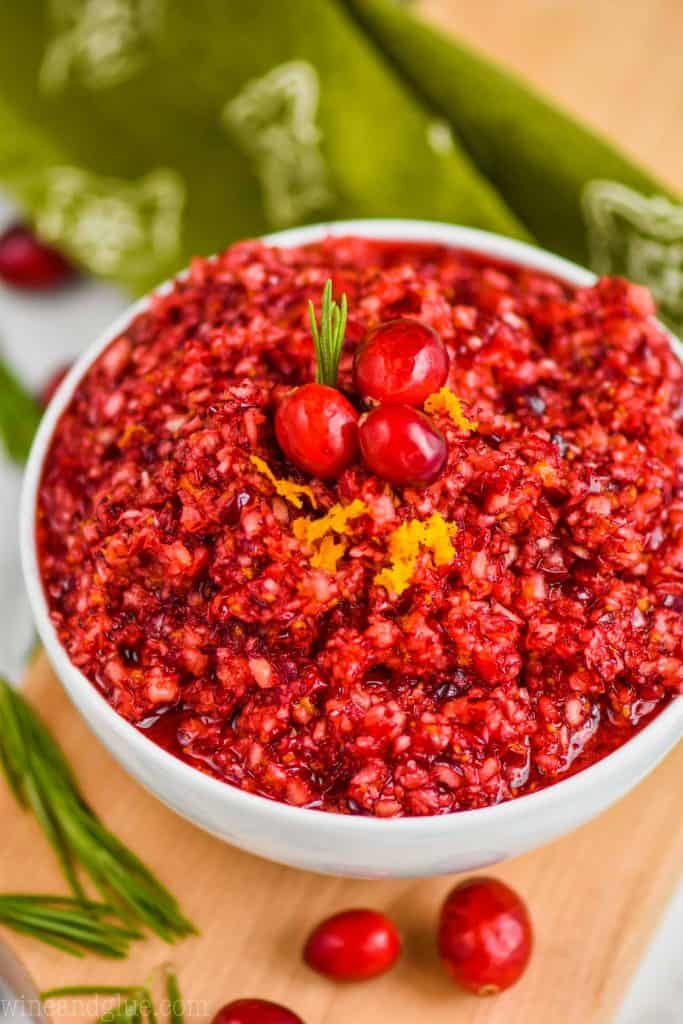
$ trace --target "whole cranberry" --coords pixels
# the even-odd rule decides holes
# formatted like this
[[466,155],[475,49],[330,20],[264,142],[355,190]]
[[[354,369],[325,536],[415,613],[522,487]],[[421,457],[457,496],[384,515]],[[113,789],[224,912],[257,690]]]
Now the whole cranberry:
[[303,1024],[300,1017],[283,1006],[268,1001],[255,998],[247,998],[234,1001],[222,1008],[214,1017],[212,1024]]
[[322,922],[310,935],[304,948],[304,959],[311,968],[328,977],[338,980],[358,981],[372,978],[388,970],[396,962],[401,950],[401,939],[394,924],[383,914],[372,910],[357,909],[342,912]]
[[74,275],[74,268],[58,250],[38,239],[31,229],[23,225],[13,225],[0,236],[0,280],[15,287],[30,290],[46,290],[62,284]]
[[279,404],[275,417],[275,432],[280,447],[293,464],[306,473],[322,479],[335,479],[358,459],[358,412],[343,394],[334,388],[319,383],[310,383],[297,388],[286,396]]
[[445,439],[441,433],[424,414],[407,405],[387,404],[378,406],[361,420],[359,433],[362,457],[367,466],[381,478],[391,483],[401,485],[424,485],[432,482],[441,474],[447,461],[448,451]]
[[38,395],[38,401],[42,408],[46,408],[62,381],[68,372],[71,364],[67,364],[60,367],[51,374],[41,389]]
[[415,319],[403,318],[384,322],[369,332],[356,351],[354,362],[355,385],[361,396],[381,402],[403,403],[421,407],[428,396],[437,391],[446,383],[449,367],[449,357],[441,337],[434,329]]
[[512,986],[523,974],[530,958],[533,944],[532,925],[526,908],[520,897],[504,883],[491,878],[477,877],[463,882],[456,886],[447,897],[442,909],[438,933],[439,952],[449,972],[464,987],[480,996],[494,994]]

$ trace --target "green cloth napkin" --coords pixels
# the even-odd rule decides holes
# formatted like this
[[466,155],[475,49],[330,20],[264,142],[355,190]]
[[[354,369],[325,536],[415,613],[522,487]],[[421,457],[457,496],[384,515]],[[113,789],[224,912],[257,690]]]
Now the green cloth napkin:
[[651,284],[672,323],[683,321],[683,214],[674,197],[649,174],[491,62],[425,25],[395,0],[32,0],[5,0],[0,6],[0,182],[16,195],[41,232],[92,271],[140,293],[188,262],[194,254],[216,251],[234,239],[306,222],[349,217],[400,216],[445,220],[530,239],[602,271],[625,273]]

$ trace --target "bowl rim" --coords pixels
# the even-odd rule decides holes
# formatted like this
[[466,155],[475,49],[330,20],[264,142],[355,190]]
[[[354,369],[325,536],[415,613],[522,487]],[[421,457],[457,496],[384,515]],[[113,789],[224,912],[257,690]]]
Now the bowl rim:
[[[683,700],[673,700],[655,719],[609,755],[583,769],[544,788],[488,807],[434,815],[383,819],[368,815],[354,815],[289,805],[255,793],[251,793],[206,774],[163,749],[116,712],[96,686],[70,661],[51,621],[39,569],[35,531],[36,500],[44,462],[55,427],[82,376],[108,344],[127,327],[133,317],[146,308],[153,295],[167,293],[188,271],[184,270],[126,308],[79,356],[53,396],[36,433],[24,474],[20,505],[20,551],[24,578],[37,630],[50,660],[73,703],[85,718],[98,717],[107,730],[112,750],[119,744],[131,748],[142,758],[154,760],[182,793],[192,788],[200,799],[202,795],[235,810],[273,816],[274,824],[340,829],[349,835],[370,828],[380,833],[417,836],[435,828],[446,831],[509,824],[578,800],[589,789],[622,777],[630,760],[632,769],[639,770],[643,760],[656,764],[672,746],[671,735],[683,736]],[[585,268],[531,244],[473,228],[422,220],[381,218],[324,222],[270,234],[261,241],[282,247],[316,242],[326,237],[356,236],[386,240],[431,242],[468,250],[544,271],[579,286],[591,285],[597,277]],[[683,344],[667,331],[675,353],[683,359]],[[78,682],[78,697],[73,686],[64,684],[65,677]]]

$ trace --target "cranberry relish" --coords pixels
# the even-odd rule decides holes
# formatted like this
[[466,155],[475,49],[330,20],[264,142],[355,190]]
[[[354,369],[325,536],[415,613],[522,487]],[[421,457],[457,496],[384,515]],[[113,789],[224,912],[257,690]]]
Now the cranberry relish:
[[[643,289],[615,279],[577,290],[542,274],[442,247],[345,238],[284,250],[244,242],[213,260],[198,260],[168,294],[158,295],[93,364],[59,422],[45,466],[38,505],[38,533],[43,579],[54,623],[72,661],[96,684],[119,713],[193,766],[243,789],[291,804],[381,817],[435,814],[490,805],[556,780],[617,747],[683,688],[683,375]],[[441,476],[426,489],[390,487],[358,463],[333,484],[305,478],[286,463],[273,435],[274,410],[291,387],[313,379],[313,351],[305,304],[318,301],[327,277],[349,298],[349,318],[339,380],[352,401],[352,354],[367,330],[400,315],[416,317],[439,332],[449,348],[449,385],[478,429],[467,429],[436,402],[431,417],[448,442],[448,462]],[[388,566],[389,537],[403,521],[426,521],[436,512],[450,525],[455,555],[444,565],[422,548],[406,590],[396,596],[374,578]],[[294,519],[314,519],[356,500],[366,511],[346,520],[335,571],[325,569]]]

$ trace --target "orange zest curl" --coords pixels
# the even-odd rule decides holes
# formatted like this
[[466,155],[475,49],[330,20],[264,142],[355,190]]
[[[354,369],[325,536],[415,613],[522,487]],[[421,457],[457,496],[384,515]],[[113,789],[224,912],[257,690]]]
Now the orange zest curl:
[[439,513],[434,513],[425,521],[413,519],[403,523],[389,535],[389,552],[391,565],[381,570],[375,577],[374,582],[385,587],[389,593],[398,596],[404,592],[412,581],[421,549],[425,548],[431,551],[433,563],[437,567],[449,564],[456,554],[451,540],[457,532],[457,525],[446,521]]
[[359,499],[354,499],[349,505],[344,506],[338,503],[332,506],[325,515],[317,519],[298,517],[292,524],[294,535],[300,542],[316,549],[311,559],[311,565],[315,568],[320,568],[330,572],[336,571],[338,561],[346,551],[346,544],[342,541],[336,542],[333,536],[347,534],[349,522],[367,513],[368,509],[365,503]]
[[301,485],[289,480],[277,478],[265,461],[256,455],[251,455],[250,460],[257,470],[269,480],[275,488],[276,493],[288,501],[298,509],[303,508],[302,496],[308,496],[314,508],[318,508],[313,490],[308,485]]
[[454,424],[460,429],[467,432],[477,431],[478,423],[467,418],[464,414],[461,402],[457,395],[447,387],[442,387],[439,391],[434,393],[427,398],[424,404],[424,411],[429,414],[433,414],[437,412],[443,412],[449,415]]

